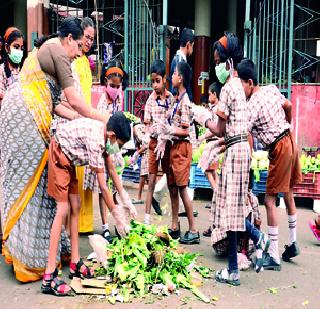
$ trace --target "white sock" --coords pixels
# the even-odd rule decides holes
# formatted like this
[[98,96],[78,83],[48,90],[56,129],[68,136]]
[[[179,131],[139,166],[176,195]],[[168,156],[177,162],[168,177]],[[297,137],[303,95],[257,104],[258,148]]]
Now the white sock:
[[109,230],[109,224],[107,223],[105,224],[103,224],[102,227],[103,231],[107,230],[108,228]]
[[279,233],[278,226],[268,226],[268,235],[270,239],[270,246],[268,252],[274,259],[276,262],[280,264],[279,250],[278,247],[278,235]]
[[294,242],[296,241],[296,228],[297,216],[296,214],[294,215],[288,215],[289,233],[289,246]]
[[144,218],[144,223],[146,224],[150,224],[151,220],[151,218],[150,214],[145,213]]

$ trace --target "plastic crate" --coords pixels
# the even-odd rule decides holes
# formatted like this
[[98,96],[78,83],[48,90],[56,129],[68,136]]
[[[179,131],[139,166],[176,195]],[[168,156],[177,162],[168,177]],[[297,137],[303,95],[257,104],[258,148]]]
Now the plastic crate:
[[319,154],[320,152],[320,148],[318,147],[303,147],[302,150],[305,154],[307,156],[316,157],[318,153]]
[[190,172],[189,187],[192,188],[211,188],[210,184],[205,174],[201,169],[197,167],[197,164],[192,164]]
[[253,180],[252,192],[256,195],[257,195],[261,193],[265,193],[266,191],[266,184],[268,173],[268,171],[266,170],[264,171],[260,171],[260,180],[257,182],[254,177]]
[[316,173],[310,172],[306,174],[302,174],[302,182],[294,186],[294,192],[296,196],[302,197],[319,198],[320,196],[320,173]]
[[140,179],[140,168],[139,168],[135,170],[134,169],[130,167],[125,167],[127,168],[124,168],[122,176],[122,180],[136,182],[134,183],[139,183]]

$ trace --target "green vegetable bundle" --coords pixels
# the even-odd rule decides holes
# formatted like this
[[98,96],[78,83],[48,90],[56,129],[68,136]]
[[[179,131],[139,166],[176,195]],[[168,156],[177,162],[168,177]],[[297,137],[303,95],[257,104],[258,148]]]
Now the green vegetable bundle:
[[[168,293],[173,292],[177,288],[181,287],[189,289],[199,298],[203,301],[209,302],[209,299],[200,292],[192,279],[194,273],[198,273],[200,279],[209,277],[209,269],[202,266],[196,266],[195,262],[199,254],[193,253],[184,253],[178,246],[178,242],[169,236],[167,227],[158,227],[154,225],[146,225],[132,220],[130,233],[127,237],[120,239],[115,239],[112,244],[107,246],[108,254],[108,267],[105,271],[106,275],[110,276],[125,301],[129,301],[131,295],[142,296],[148,294],[155,285],[162,283]],[[96,271],[101,276],[101,268]]]

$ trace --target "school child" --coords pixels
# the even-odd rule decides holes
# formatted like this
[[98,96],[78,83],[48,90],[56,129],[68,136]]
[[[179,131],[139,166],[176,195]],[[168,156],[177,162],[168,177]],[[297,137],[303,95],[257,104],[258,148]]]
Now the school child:
[[[120,62],[116,61],[111,61],[102,71],[101,80],[101,84],[105,86],[105,91],[101,96],[97,106],[98,111],[109,111],[111,115],[118,111],[122,111],[122,91],[125,87],[122,82],[126,78],[126,74],[122,68]],[[107,218],[107,208],[104,202],[104,200],[100,191],[95,171],[86,166],[83,186],[85,190],[89,189],[99,193],[99,205],[102,223],[102,235],[109,243],[112,239]],[[112,159],[116,166],[119,177],[122,165],[122,155],[120,153],[112,155]],[[109,178],[107,174],[106,175],[107,182]]]
[[243,54],[239,39],[233,33],[227,33],[214,44],[214,58],[216,65],[215,69],[217,77],[220,83],[225,84],[221,89],[220,98],[217,109],[218,123],[214,122],[209,115],[201,114],[195,109],[194,116],[199,123],[202,123],[216,135],[225,137],[226,152],[222,164],[221,173],[218,179],[216,193],[213,200],[212,211],[213,224],[227,234],[228,242],[228,267],[216,272],[215,279],[219,282],[234,285],[240,285],[240,277],[237,260],[237,232],[241,232],[246,231],[255,244],[257,253],[256,272],[260,272],[264,261],[264,257],[271,242],[266,235],[255,228],[253,224],[247,219],[246,203],[248,191],[251,154],[250,148],[247,136],[247,109],[246,98],[239,78],[237,78],[237,64],[242,60]]
[[[217,82],[210,84],[208,91],[208,108],[212,114],[213,119],[217,119],[216,111],[220,93],[221,87],[221,85]],[[206,175],[213,191],[214,191],[216,187],[217,175],[216,171],[218,167],[218,162],[213,162],[212,164],[205,172]],[[205,140],[206,140],[207,143],[216,139],[216,138],[210,130],[208,130],[205,134],[199,137],[199,141],[201,142]],[[209,229],[202,234],[205,236],[209,236],[210,232]]]
[[71,291],[70,287],[58,277],[58,271],[56,267],[56,259],[62,227],[68,212],[68,207],[70,203],[71,249],[70,278],[77,277],[91,278],[93,274],[89,267],[85,265],[80,257],[78,241],[78,221],[80,202],[79,204],[77,181],[75,171],[75,166],[89,165],[97,174],[98,182],[105,202],[115,220],[117,230],[120,235],[125,235],[129,228],[119,205],[115,205],[106,183],[104,169],[106,168],[109,174],[118,190],[123,206],[129,210],[131,216],[135,218],[137,214],[126,191],[123,189],[109,155],[119,152],[123,144],[129,140],[131,135],[131,130],[129,122],[121,112],[116,112],[109,120],[106,126],[103,122],[85,118],[76,119],[60,125],[55,135],[51,140],[49,151],[48,176],[48,194],[56,200],[57,204],[56,214],[51,229],[48,262],[44,275],[41,289],[43,293],[61,296],[69,295]]
[[[172,141],[172,145],[170,151],[170,167],[168,177],[168,184],[172,207],[172,224],[169,232],[172,238],[176,239],[180,238],[181,244],[196,244],[200,243],[200,236],[195,226],[193,214],[193,208],[187,191],[187,187],[189,180],[190,170],[192,158],[192,147],[190,141],[189,127],[192,121],[191,104],[186,89],[189,84],[191,72],[190,66],[185,62],[178,62],[172,76],[172,84],[176,89],[178,93],[176,101],[171,107],[169,111],[169,117],[167,122],[154,126],[159,134],[158,138],[158,154],[164,151],[159,142],[167,139]],[[180,231],[180,227],[178,219],[179,207],[179,193],[183,202],[187,216],[189,225],[189,229],[181,238]]]
[[239,64],[238,73],[246,96],[248,100],[247,104],[249,113],[248,118],[248,131],[262,143],[269,153],[269,165],[265,201],[267,214],[268,228],[268,233],[271,240],[271,243],[267,257],[263,266],[266,269],[277,270],[281,269],[278,245],[278,217],[276,207],[276,199],[279,192],[283,192],[288,215],[289,239],[289,243],[285,247],[282,257],[283,261],[288,261],[301,253],[296,241],[296,229],[297,215],[293,192],[293,186],[301,181],[301,171],[297,148],[296,144],[290,131],[291,123],[291,104],[280,92],[275,85],[259,86],[258,84],[256,67],[250,59],[245,59]]
[[161,164],[162,173],[163,172],[168,175],[169,171],[169,153],[170,147],[169,143],[166,143],[164,153],[162,159],[157,158],[155,151],[157,144],[158,133],[152,129],[153,125],[166,121],[168,111],[173,101],[173,97],[171,93],[165,89],[166,79],[166,72],[165,63],[161,60],[155,60],[151,66],[151,78],[153,91],[150,95],[146,103],[145,109],[144,120],[147,130],[150,136],[149,149],[149,177],[148,190],[146,200],[144,221],[147,225],[151,223],[150,213],[151,209],[151,203],[157,214],[161,215],[162,213],[160,206],[154,203],[152,204],[152,200],[154,190],[159,166]]
[[131,165],[135,165],[140,157],[140,178],[138,192],[137,200],[133,200],[133,204],[141,204],[145,203],[141,200],[142,196],[142,191],[144,186],[148,179],[149,169],[148,161],[149,155],[149,141],[150,139],[146,131],[146,126],[139,122],[135,122],[137,123],[133,123],[133,135],[137,150],[136,150],[131,159]]

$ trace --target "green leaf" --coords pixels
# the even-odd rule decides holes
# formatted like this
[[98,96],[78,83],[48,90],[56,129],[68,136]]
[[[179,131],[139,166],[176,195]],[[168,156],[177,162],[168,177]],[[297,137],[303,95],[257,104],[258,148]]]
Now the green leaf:
[[273,287],[271,288],[269,288],[268,291],[272,294],[277,294],[278,291],[277,288]]
[[210,299],[203,294],[199,289],[194,286],[193,287],[192,285],[191,290],[195,296],[196,296],[201,300],[206,303],[209,303],[210,301]]
[[114,305],[116,302],[116,297],[114,296],[110,296],[112,297],[108,297],[109,304],[110,303]]

